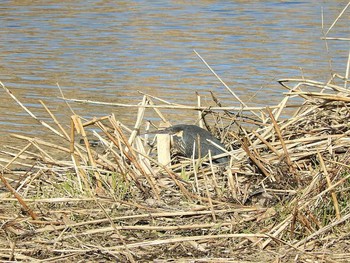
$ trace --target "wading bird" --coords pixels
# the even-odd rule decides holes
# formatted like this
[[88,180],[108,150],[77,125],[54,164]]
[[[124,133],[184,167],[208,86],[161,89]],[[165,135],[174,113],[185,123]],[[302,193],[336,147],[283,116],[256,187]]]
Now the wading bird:
[[[159,134],[168,134],[171,136],[172,146],[184,156],[190,158],[194,155],[194,158],[204,157],[208,155],[209,151],[211,152],[211,156],[213,156],[224,153],[223,149],[225,148],[223,144],[208,131],[195,125],[179,124],[160,130],[148,133]],[[229,159],[226,155],[225,157],[221,157],[214,160],[213,161],[217,163],[227,163]],[[218,148],[221,147],[222,149]]]

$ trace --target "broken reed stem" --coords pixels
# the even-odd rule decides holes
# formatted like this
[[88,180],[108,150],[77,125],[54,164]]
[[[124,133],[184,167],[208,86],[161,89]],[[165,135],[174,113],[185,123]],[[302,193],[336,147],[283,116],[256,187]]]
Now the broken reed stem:
[[132,145],[136,137],[139,132],[140,127],[141,127],[145,112],[145,108],[143,106],[147,105],[148,103],[148,101],[147,96],[143,96],[142,103],[141,101],[140,106],[138,109],[137,117],[136,122],[129,138],[128,143],[128,144]]
[[48,124],[45,121],[41,120],[38,118],[26,107],[16,98],[10,90],[6,88],[4,84],[0,81],[0,84],[7,94],[25,111],[34,119],[46,128],[47,128],[53,132],[57,135],[63,138],[64,138],[64,135],[60,133],[55,129],[53,128]]
[[339,14],[335,20],[334,20],[332,24],[326,32],[325,35],[328,35],[329,33],[333,28],[339,20],[343,15],[346,10],[347,10],[350,5],[350,1],[343,9]]
[[[332,185],[328,172],[321,154],[318,151],[318,158],[320,162],[320,164],[326,179],[328,187],[331,188],[332,186]],[[336,216],[338,220],[341,218],[339,206],[336,194],[335,194],[334,190],[331,190],[330,192],[334,207],[336,212]]]
[[[97,122],[96,124],[108,138],[119,150],[121,154],[119,155],[116,152],[115,156],[117,156],[121,158],[122,159],[124,157],[132,161],[132,157],[130,155],[124,148],[122,145],[120,136],[113,136],[108,130],[105,125],[104,126],[102,122]],[[140,190],[145,193],[147,192],[137,178],[135,171],[131,170],[130,171],[132,172],[127,174],[132,178],[132,179]]]
[[85,188],[89,193],[91,190],[88,182],[87,175],[84,169],[81,168],[80,163],[78,159],[75,154],[75,130],[76,132],[75,126],[76,118],[72,118],[71,116],[71,120],[70,139],[70,154],[71,158],[77,177],[81,192],[83,190],[80,179],[82,179],[84,183],[85,187]]
[[18,194],[16,190],[10,185],[4,176],[3,170],[2,172],[1,170],[0,177],[0,178],[2,182],[10,193],[14,194],[13,195],[21,205],[22,206],[24,211],[28,213],[31,217],[32,219],[37,220],[38,218],[38,217],[34,211],[29,207],[23,199],[20,194]]
[[63,92],[58,82],[56,84],[58,88],[61,95],[61,99],[62,97],[66,105],[69,109],[71,111],[72,115],[77,115],[69,104],[68,101],[65,100],[65,97]]
[[275,147],[266,140],[258,133],[256,131],[252,131],[252,133],[266,145],[270,150],[276,154],[279,159],[281,156],[281,154],[277,151]]
[[[159,201],[160,199],[160,195],[159,197],[160,190],[154,181],[154,179],[143,169],[141,165],[137,160],[135,153],[133,149],[126,138],[124,134],[118,125],[115,125],[112,119],[110,119],[110,121],[114,128],[118,133],[120,138],[123,143],[127,148],[126,150],[117,143],[113,136],[110,134],[102,124],[103,123],[99,123],[100,128],[105,131],[105,133],[109,138],[110,140],[114,142],[115,146],[119,148],[119,149],[131,162],[143,176],[148,182],[155,196]],[[139,180],[135,177],[134,179],[135,181],[141,189],[142,190],[146,192],[145,190],[138,181]]]
[[327,225],[306,237],[295,244],[295,247],[298,247],[305,246],[307,241],[308,241],[318,236],[319,235],[323,234],[326,232],[331,230],[336,226],[350,219],[350,213],[348,213],[348,214],[339,219],[334,222]]
[[[159,239],[148,241],[130,243],[125,246],[129,249],[134,248],[145,248],[150,246],[154,246],[165,245],[175,243],[181,243],[195,241],[200,241],[220,239],[235,239],[248,238],[246,239],[255,238],[269,238],[269,236],[265,234],[218,234],[216,235],[212,235],[190,236],[185,236],[166,239]],[[89,252],[90,254],[93,250],[90,248],[86,249],[80,248],[75,249],[51,249],[55,253],[85,253]],[[126,248],[122,244],[117,246],[112,246],[108,247],[108,251],[119,252]],[[102,247],[96,246],[99,251],[104,250]]]
[[[77,132],[82,135],[88,156],[89,162],[93,169],[93,173],[95,178],[97,182],[97,185],[99,189],[102,189],[102,182],[99,173],[97,172],[97,168],[96,163],[92,154],[90,147],[89,141],[88,141],[86,133],[81,121],[80,117],[79,117],[76,115],[71,116],[71,117],[73,121],[74,127]],[[74,144],[74,138],[73,136],[72,141]]]
[[237,192],[239,188],[237,186],[234,179],[233,180],[233,175],[231,170],[229,170],[228,173],[228,186],[230,190],[230,192],[234,200],[235,200],[239,203],[242,203],[239,200]]
[[154,179],[142,166],[138,161],[133,148],[132,147],[128,142],[124,134],[118,125],[113,126],[118,133],[119,133],[120,137],[124,144],[127,148],[124,152],[125,155],[127,153],[128,158],[135,166],[148,182],[155,195],[158,200],[160,200],[160,190]]
[[138,225],[132,226],[134,225],[128,226],[129,225],[121,226],[117,226],[111,227],[113,226],[90,229],[83,232],[65,236],[65,237],[60,239],[60,242],[61,241],[82,236],[91,235],[109,232],[114,231],[135,231],[139,230],[148,231],[177,231],[190,230],[214,228],[218,229],[222,227],[228,227],[232,225],[232,223],[223,223],[219,224],[213,223],[206,223],[202,224],[181,225],[171,226],[162,226]]
[[[158,108],[153,108],[153,109],[162,121],[164,123],[168,124],[170,127],[170,123],[161,112]],[[148,95],[147,96],[148,99],[149,105],[154,106],[155,106],[155,105],[152,99],[149,98],[152,96]],[[152,97],[153,99],[153,96]]]
[[350,49],[348,53],[348,58],[347,63],[345,75],[344,86],[345,90],[347,87],[347,85],[349,81],[350,67]]
[[26,203],[23,199],[20,194],[18,194],[16,190],[10,185],[4,176],[4,170],[8,169],[9,166],[14,163],[14,161],[28,149],[32,144],[31,142],[30,142],[9,162],[5,165],[1,172],[0,177],[1,180],[5,186],[15,197],[22,206],[24,210],[25,211],[29,213],[33,220],[39,219],[38,218],[36,214]]
[[269,173],[262,163],[261,163],[259,159],[255,157],[255,155],[250,151],[249,146],[248,140],[247,138],[243,138],[243,139],[241,142],[241,144],[243,149],[247,154],[249,158],[253,161],[266,177],[272,179],[270,180],[274,181],[277,179],[275,179],[273,174]]
[[284,154],[285,157],[290,170],[290,172],[292,172],[296,179],[299,184],[300,184],[300,178],[292,162],[289,154],[285,143],[280,129],[272,112],[270,108],[268,107],[267,106],[267,110],[269,114],[271,120],[275,131],[276,132],[281,144]]
[[3,170],[6,170],[13,162],[14,164],[14,161],[18,159],[18,157],[24,153],[32,144],[32,142],[30,142],[21,150],[20,151],[17,155],[4,166]]
[[208,203],[211,211],[212,213],[212,218],[214,222],[216,222],[216,218],[215,211],[212,201],[211,196],[208,185],[208,178],[204,173],[204,181],[206,194],[208,199]]
[[70,138],[68,134],[59,122],[55,116],[44,103],[43,101],[39,100],[39,101],[44,108],[48,113],[55,123],[59,128],[67,140],[71,139]]
[[106,120],[108,120],[110,117],[110,115],[106,115],[108,116],[103,116],[98,118],[94,117],[93,118],[92,120],[84,122],[83,124],[82,122],[82,126],[85,127],[89,126],[94,125],[99,122]]
[[143,95],[146,95],[149,100],[152,101],[151,105],[155,105],[152,99],[153,99],[160,102],[164,103],[168,105],[179,106],[183,106],[183,105],[176,103],[170,102],[166,100],[150,94],[142,92],[143,91],[138,90],[139,93]]
[[[165,104],[161,105],[154,105],[151,104],[147,105],[143,105],[144,108],[159,109],[166,109],[189,110],[193,110],[206,112],[221,111],[225,110],[242,112],[247,111],[253,112],[256,111],[263,110],[267,107],[236,107],[232,106],[220,107],[202,106],[200,107],[196,106],[178,105]],[[138,105],[140,104],[134,104],[112,103],[106,102],[87,100],[77,99],[73,99],[61,98],[66,101],[70,101],[79,103],[92,104],[111,106],[127,108],[138,108],[142,106]],[[272,109],[281,107],[279,106],[269,106]],[[290,106],[294,108],[296,106]]]
[[216,177],[214,168],[213,163],[211,156],[211,152],[209,152],[210,158],[209,160],[210,164],[210,175],[212,179],[211,182],[215,185],[213,185],[215,192],[217,196],[221,196],[221,192],[219,188],[219,185],[218,185]]
[[[203,58],[199,54],[196,50],[193,50],[195,53],[202,61],[214,75],[225,87],[231,94],[232,95],[239,101],[242,106],[242,108],[247,108],[247,105],[231,90],[226,84],[216,73]],[[258,117],[258,115],[253,111],[250,112]]]
[[[203,120],[202,111],[198,111],[198,126],[202,128],[204,128],[204,122]],[[198,92],[196,92],[197,102],[197,106],[200,107],[201,107],[201,98]]]
[[[134,204],[124,201],[121,202],[132,209],[136,207],[150,212],[130,215],[124,215],[108,218],[97,219],[93,220],[83,221],[77,223],[73,223],[69,225],[72,228],[84,227],[90,229],[95,225],[98,226],[107,223],[109,223],[111,219],[113,222],[130,221],[136,221],[150,218],[155,219],[182,217],[189,217],[210,216],[213,212],[218,216],[224,214],[233,214],[263,213],[267,211],[267,208],[249,207],[241,206],[237,208],[219,209],[213,210],[204,210],[174,211],[176,212],[170,211],[159,212],[159,210],[152,209],[150,210],[145,207],[138,204]],[[90,198],[62,198],[38,199],[25,199],[26,202],[41,203],[51,203],[80,202],[90,202],[95,200],[98,202],[106,202],[109,204],[116,202],[108,199],[100,198]],[[203,224],[196,224],[173,226],[169,226],[169,230],[173,230],[179,227],[179,229],[183,229],[215,227],[218,226],[214,223],[207,223]],[[167,226],[155,226],[139,225],[133,226],[122,225],[118,226],[119,230],[126,229],[134,230],[139,229],[152,230]],[[36,230],[37,233],[60,231],[66,228],[67,226],[61,223],[61,225],[50,228],[46,227],[47,224],[42,228]],[[14,201],[14,198],[6,198],[5,201]],[[228,225],[232,225],[231,221],[226,224]]]

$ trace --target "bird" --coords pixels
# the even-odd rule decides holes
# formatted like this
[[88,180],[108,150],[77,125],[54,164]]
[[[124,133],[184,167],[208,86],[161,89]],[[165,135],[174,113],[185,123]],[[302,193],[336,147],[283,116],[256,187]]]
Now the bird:
[[[211,157],[226,152],[222,149],[225,149],[224,145],[215,137],[208,131],[200,127],[195,125],[183,124],[177,124],[164,129],[148,133],[163,134],[168,134],[171,136],[172,146],[179,152],[186,157],[191,158],[194,156],[195,160],[200,157],[204,157],[208,155],[209,151],[211,152]],[[212,160],[216,163],[227,163],[229,157],[225,156]],[[198,142],[199,144],[200,147],[198,147]]]

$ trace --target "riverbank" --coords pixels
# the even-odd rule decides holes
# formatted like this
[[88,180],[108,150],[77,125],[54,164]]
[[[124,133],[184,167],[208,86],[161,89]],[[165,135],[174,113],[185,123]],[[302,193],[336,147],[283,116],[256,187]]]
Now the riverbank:
[[[56,140],[15,134],[11,135],[26,144],[23,148],[5,144],[1,152],[2,179],[0,206],[1,215],[0,258],[4,261],[33,261],[54,262],[88,261],[147,262],[343,262],[350,261],[348,246],[350,180],[349,163],[349,138],[350,94],[347,75],[332,74],[327,82],[304,79],[282,79],[278,82],[286,91],[278,104],[270,107],[249,107],[229,87],[222,83],[232,95],[232,99],[241,103],[239,108],[221,104],[213,92],[212,97],[215,106],[206,107],[200,97],[191,107],[170,102],[144,93],[141,100],[132,105],[114,105],[125,109],[138,108],[134,125],[125,125],[113,114],[96,118],[86,119],[71,112],[70,127],[64,127],[48,105],[43,105],[50,119],[39,119],[1,83],[4,90],[24,110],[55,136]],[[172,164],[166,165],[158,163],[156,145],[146,134],[148,130],[154,130],[162,123],[170,123],[163,110],[181,111],[185,108],[198,112],[198,125],[205,127],[224,143],[230,162],[225,167],[216,165],[207,158],[193,161],[172,153]],[[158,116],[159,122],[150,122],[147,117],[150,110]],[[104,103],[69,99],[61,97],[67,102],[98,104]]]

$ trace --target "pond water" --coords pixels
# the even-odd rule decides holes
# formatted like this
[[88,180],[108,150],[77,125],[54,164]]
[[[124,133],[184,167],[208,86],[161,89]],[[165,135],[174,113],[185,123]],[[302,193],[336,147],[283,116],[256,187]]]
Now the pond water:
[[[276,79],[303,76],[310,79],[326,81],[333,71],[345,75],[349,44],[345,41],[328,41],[329,49],[328,53],[322,38],[322,9],[324,14],[324,24],[326,30],[349,1],[175,1],[101,1],[95,0],[73,1],[22,1],[2,1],[0,8],[1,33],[0,46],[1,53],[0,80],[31,110],[41,119],[50,120],[38,100],[43,101],[63,124],[68,128],[71,112],[61,99],[57,84],[61,87],[66,97],[119,103],[136,104],[142,100],[141,92],[159,97],[170,102],[191,105],[196,105],[196,91],[203,97],[203,104],[211,103],[210,91],[214,92],[225,106],[239,106],[239,104],[209,70],[193,51],[196,50],[235,93],[249,106],[263,106],[272,105],[280,101],[285,90],[276,83]],[[0,146],[11,140],[8,133],[18,133],[38,136],[47,133],[0,88]],[[117,119],[132,127],[136,118],[136,109],[70,103],[76,113],[88,118],[116,113]],[[196,111],[165,111],[166,116],[174,123],[193,123],[197,115]],[[349,37],[349,11],[338,22],[329,36]],[[155,115],[148,111],[145,118],[157,120]]]

